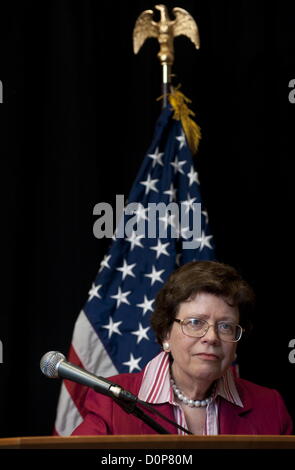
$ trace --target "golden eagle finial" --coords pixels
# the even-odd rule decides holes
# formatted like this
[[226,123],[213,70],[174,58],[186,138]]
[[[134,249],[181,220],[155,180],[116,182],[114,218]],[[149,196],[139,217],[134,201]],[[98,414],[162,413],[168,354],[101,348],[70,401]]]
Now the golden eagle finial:
[[174,20],[170,20],[167,8],[165,5],[160,4],[155,6],[156,9],[160,11],[160,21],[156,22],[153,19],[153,10],[144,10],[139,16],[136,21],[133,33],[133,45],[134,53],[137,54],[146,39],[152,37],[157,38],[160,44],[160,49],[158,56],[162,64],[172,65],[174,60],[174,50],[173,43],[174,37],[181,35],[187,36],[193,43],[198,50],[200,46],[200,42],[198,28],[196,23],[192,16],[184,9],[177,7],[173,8]]

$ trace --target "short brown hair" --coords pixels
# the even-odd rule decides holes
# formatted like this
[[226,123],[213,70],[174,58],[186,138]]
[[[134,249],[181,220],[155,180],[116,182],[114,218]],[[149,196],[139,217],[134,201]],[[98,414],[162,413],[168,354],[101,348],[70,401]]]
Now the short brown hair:
[[253,290],[246,281],[245,282],[235,268],[225,264],[213,261],[193,261],[182,266],[172,273],[161,290],[157,294],[155,302],[155,309],[151,318],[151,324],[156,334],[157,340],[161,344],[169,331],[177,314],[179,306],[181,303],[202,292],[210,293],[223,298],[230,305],[238,308],[240,316],[240,324],[246,329],[250,327],[250,314],[253,309],[255,301],[255,296]]

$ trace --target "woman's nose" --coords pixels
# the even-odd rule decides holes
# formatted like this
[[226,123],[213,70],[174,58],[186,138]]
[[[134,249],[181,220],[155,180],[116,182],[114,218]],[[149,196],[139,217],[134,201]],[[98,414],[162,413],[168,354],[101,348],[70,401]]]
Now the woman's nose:
[[220,340],[214,324],[208,326],[208,329],[201,339],[205,341],[209,341],[213,343],[219,342]]

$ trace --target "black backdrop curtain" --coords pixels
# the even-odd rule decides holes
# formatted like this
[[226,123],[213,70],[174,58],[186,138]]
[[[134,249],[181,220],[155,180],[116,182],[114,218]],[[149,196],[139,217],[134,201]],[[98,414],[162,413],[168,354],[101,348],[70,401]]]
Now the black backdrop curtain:
[[[87,294],[109,242],[95,239],[92,230],[94,221],[93,208],[98,201],[114,204],[116,194],[127,195],[150,141],[160,105],[155,99],[161,94],[159,65],[156,56],[158,46],[155,40],[147,41],[136,57],[132,50],[132,33],[135,21],[140,12],[155,5],[149,1],[113,2],[109,0],[18,2],[12,0],[1,5],[0,28],[0,78],[3,85],[3,102],[0,106],[1,128],[1,256],[2,282],[0,336],[3,346],[3,362],[0,366],[0,436],[51,434],[54,422],[60,382],[47,380],[39,371],[39,359],[48,350],[68,351],[75,319],[87,298]],[[235,1],[198,2],[188,1],[166,2],[167,7],[179,6],[188,10],[199,24],[202,48],[198,52],[186,38],[180,37],[175,42],[176,59],[174,70],[183,92],[191,98],[203,135],[197,158],[202,191],[216,243],[218,259],[237,267],[257,291],[257,308],[253,335],[239,347],[240,376],[267,386],[277,388],[283,395],[294,418],[295,365],[289,362],[289,341],[295,337],[294,301],[293,160],[295,104],[288,102],[289,81],[295,77],[295,9],[291,2],[270,2]]]

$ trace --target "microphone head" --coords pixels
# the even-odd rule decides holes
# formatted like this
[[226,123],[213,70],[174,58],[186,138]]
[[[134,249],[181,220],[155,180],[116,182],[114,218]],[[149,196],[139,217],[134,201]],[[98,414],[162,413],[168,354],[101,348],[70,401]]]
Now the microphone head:
[[43,374],[50,378],[56,378],[59,376],[58,373],[58,367],[59,363],[65,360],[65,356],[61,353],[56,351],[50,351],[43,355],[40,362],[40,367]]

